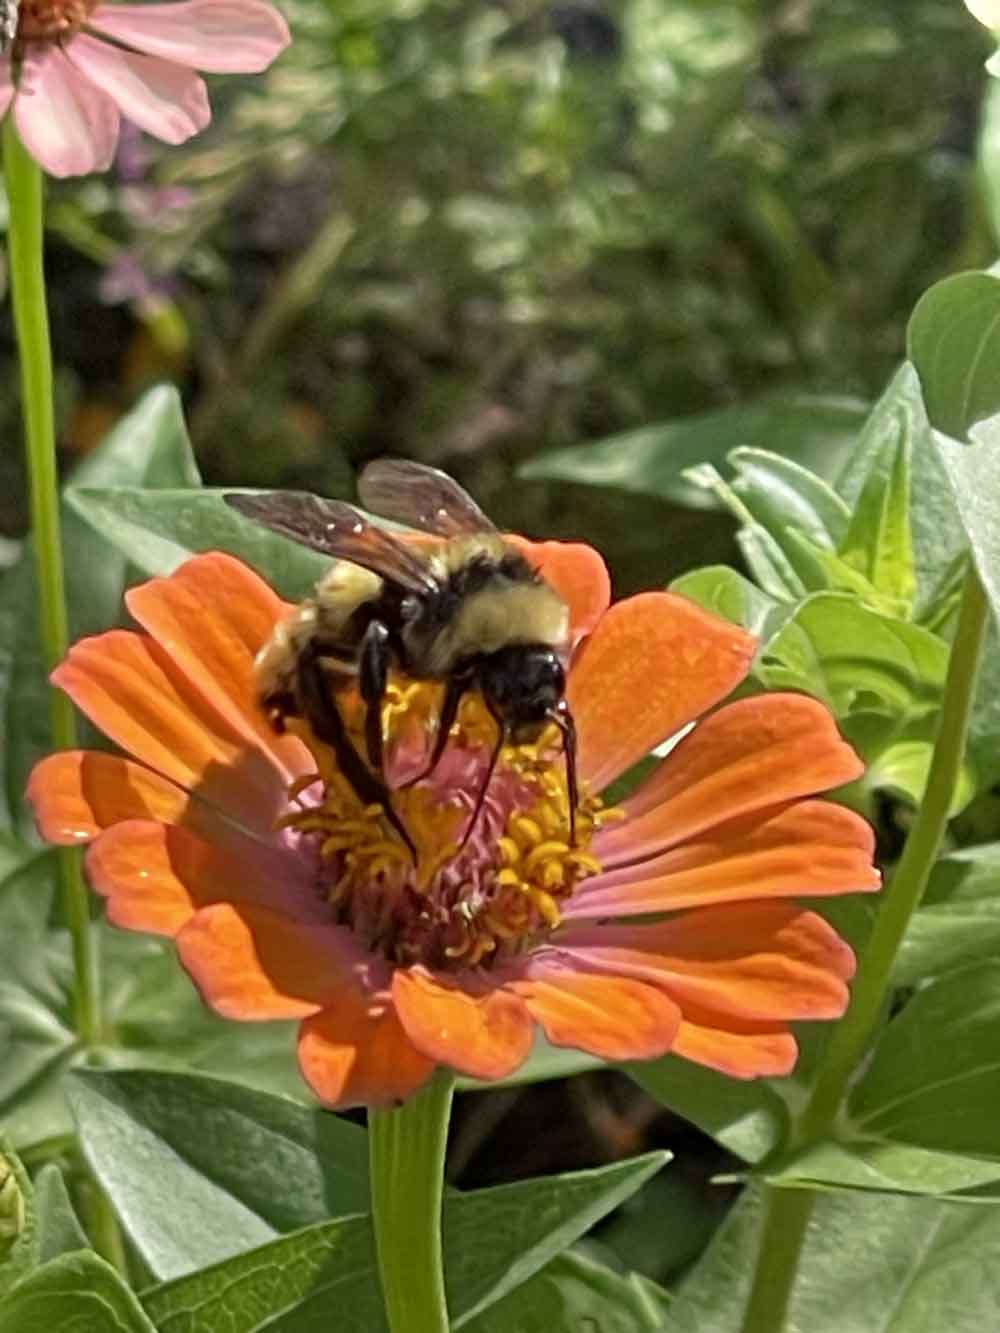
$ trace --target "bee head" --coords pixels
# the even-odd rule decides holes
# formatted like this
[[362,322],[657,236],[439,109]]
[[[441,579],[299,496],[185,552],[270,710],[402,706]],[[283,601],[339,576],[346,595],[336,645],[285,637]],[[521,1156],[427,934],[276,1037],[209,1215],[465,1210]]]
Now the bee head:
[[478,683],[488,707],[495,716],[506,723],[513,741],[531,741],[558,706],[565,692],[565,671],[558,655],[553,649],[543,646],[511,645],[485,657],[478,666]]

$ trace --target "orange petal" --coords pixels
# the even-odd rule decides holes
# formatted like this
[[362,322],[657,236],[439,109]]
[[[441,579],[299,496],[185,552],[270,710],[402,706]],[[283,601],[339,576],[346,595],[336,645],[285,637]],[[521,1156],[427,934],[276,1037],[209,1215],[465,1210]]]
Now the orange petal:
[[687,723],[724,698],[747,674],[757,642],[752,636],[675,594],[654,592],[637,595],[611,606],[573,664],[567,694],[578,727],[580,775],[599,791]]
[[156,641],[129,631],[114,631],[78,642],[51,678],[102,731],[141,762],[190,791],[194,791],[251,827],[268,828],[285,800],[286,786],[280,774],[258,749],[248,747],[244,739],[195,688]]
[[860,776],[864,766],[851,747],[844,742],[827,707],[803,694],[776,693],[735,701],[703,721],[664,760],[635,795],[623,804],[629,819],[603,833],[595,850],[605,866],[649,855],[740,815],[832,788]]
[[515,995],[499,988],[472,995],[447,978],[432,976],[421,968],[398,969],[393,976],[392,997],[399,1019],[413,1045],[434,1063],[446,1065],[468,1076],[488,1080],[504,1078],[515,1071],[529,1055],[533,1036],[531,1019],[522,1001]]
[[624,926],[608,925],[560,932],[552,944],[577,959],[580,964],[614,976],[628,976],[662,987],[686,1013],[689,1007],[710,1009],[720,1014],[758,1021],[825,1019],[840,1017],[850,997],[845,983],[854,973],[854,954],[828,923],[816,914],[786,903],[754,902],[736,906],[707,908],[648,925]]
[[824,896],[878,890],[881,880],[873,864],[874,836],[868,824],[855,813],[830,802],[814,800],[793,803],[723,824],[698,838],[636,865],[623,865],[587,881],[562,910],[566,920],[634,915],[761,898]]
[[792,1073],[799,1055],[795,1037],[781,1025],[738,1025],[735,1020],[723,1020],[707,1012],[696,1016],[687,1012],[679,1028],[673,1048],[673,1053],[735,1078],[782,1077]]
[[334,925],[303,924],[272,910],[221,902],[198,911],[185,926],[176,940],[179,957],[207,1003],[222,1016],[243,1021],[266,1021],[307,1017],[340,997],[357,952],[349,933]]
[[562,597],[569,607],[574,642],[591,633],[609,606],[611,593],[609,573],[604,560],[596,550],[584,544],[553,541],[535,542],[511,535],[508,540],[520,550],[531,564]]
[[373,1003],[355,987],[343,985],[334,1005],[302,1023],[298,1052],[302,1074],[322,1103],[339,1111],[353,1106],[388,1107],[398,1104],[419,1089],[433,1073],[436,1063],[413,1047],[392,1007]]
[[530,978],[508,982],[508,987],[522,996],[533,1018],[541,1024],[549,1041],[555,1045],[573,1047],[607,1060],[652,1059],[663,1055],[672,1047],[681,1017],[679,1008],[661,989],[630,978],[541,966],[536,961]]
[[25,795],[33,807],[40,834],[49,842],[64,845],[75,845],[91,841],[104,829],[115,823],[132,819],[154,819],[174,824],[197,820],[199,812],[187,793],[148,769],[117,756],[97,752],[76,750],[56,753],[40,761],[31,772]]
[[325,920],[328,912],[315,893],[305,867],[294,856],[253,841],[230,829],[224,841],[203,839],[191,831],[149,821],[127,821],[108,828],[88,850],[87,873],[96,891],[108,899],[107,918],[118,926],[172,936],[177,934],[199,908],[222,900],[269,907],[304,920]]
[[292,611],[250,568],[226,554],[212,553],[192,558],[169,577],[150,580],[125,595],[131,616],[163,647],[183,674],[200,692],[239,737],[270,755],[286,781],[307,769],[304,748],[293,736],[278,737],[272,730],[258,704],[254,664],[255,655],[271,635],[276,624]]

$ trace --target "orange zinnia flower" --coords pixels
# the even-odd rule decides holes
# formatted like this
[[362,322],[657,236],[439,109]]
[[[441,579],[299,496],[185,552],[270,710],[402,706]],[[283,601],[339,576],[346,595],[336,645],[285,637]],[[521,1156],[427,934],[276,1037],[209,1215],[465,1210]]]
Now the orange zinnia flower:
[[[548,739],[506,749],[472,837],[456,852],[495,735],[478,698],[467,699],[441,764],[428,780],[396,790],[399,812],[418,849],[417,865],[374,807],[364,808],[306,727],[275,736],[255,700],[254,657],[289,607],[248,567],[223,553],[202,556],[129,592],[126,605],[145,633],[116,630],[78,643],[52,679],[130,758],[80,751],[55,754],[37,765],[28,787],[42,834],[57,844],[90,843],[87,870],[115,925],[170,936],[206,1001],[223,1016],[243,1020],[300,1019],[299,1060],[308,1083],[329,1106],[388,1105],[416,1091],[439,1063],[480,1079],[504,1078],[527,1058],[536,1022],[551,1041],[615,1061],[658,1057],[669,1051],[737,1077],[787,1074],[797,1058],[792,1020],[836,1018],[845,1010],[853,953],[824,920],[790,899],[876,889],[871,830],[854,812],[809,796],[859,776],[862,766],[821,703],[795,693],[744,698],[707,714],[617,811],[603,806],[598,794],[656,746],[717,705],[745,677],[755,647],[752,637],[678,596],[653,591],[610,606],[607,570],[586,546],[523,543],[525,553],[570,605],[576,643],[567,692],[577,723],[583,796],[571,847],[562,754]],[[398,679],[382,720],[396,783],[433,731],[438,686]]]

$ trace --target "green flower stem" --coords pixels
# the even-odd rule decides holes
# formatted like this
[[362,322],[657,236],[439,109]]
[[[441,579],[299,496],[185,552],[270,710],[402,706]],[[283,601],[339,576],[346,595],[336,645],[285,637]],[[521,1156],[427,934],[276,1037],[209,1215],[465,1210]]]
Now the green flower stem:
[[445,1151],[454,1080],[452,1072],[439,1069],[425,1089],[395,1110],[369,1112],[369,1154],[374,1234],[390,1333],[448,1333],[449,1325],[442,1264],[441,1213]]
[[[790,1147],[801,1148],[829,1136],[841,1114],[852,1077],[873,1038],[889,989],[892,970],[910,919],[921,901],[946,829],[960,775],[977,678],[990,609],[978,574],[970,561],[964,582],[959,620],[950,657],[939,722],[925,792],[894,876],[883,894],[879,912],[854,983],[850,1009],[830,1036],[810,1098],[792,1129]],[[817,1196],[812,1190],[768,1189],[761,1248],[742,1333],[781,1333],[809,1217]]]
[[[42,649],[49,671],[67,654],[68,628],[64,581],[53,407],[53,376],[43,261],[43,180],[41,171],[19,140],[10,114],[3,121],[3,158],[10,213],[8,239],[14,322],[19,354],[35,558],[39,588]],[[99,1042],[101,1030],[98,972],[94,933],[91,928],[87,890],[81,874],[79,852],[68,847],[58,852],[65,913],[73,941],[75,985],[75,1027],[85,1047]],[[76,743],[75,717],[70,700],[54,689],[50,693],[51,734],[56,748],[73,748]]]

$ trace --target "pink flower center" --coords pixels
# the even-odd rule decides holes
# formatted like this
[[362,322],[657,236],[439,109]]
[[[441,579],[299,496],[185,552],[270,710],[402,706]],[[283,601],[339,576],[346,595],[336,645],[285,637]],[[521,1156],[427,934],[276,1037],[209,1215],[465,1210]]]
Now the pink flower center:
[[[444,970],[490,965],[525,949],[560,923],[560,906],[581,880],[602,868],[588,848],[599,825],[620,815],[584,791],[576,812],[576,838],[572,845],[562,743],[554,727],[533,744],[504,747],[475,823],[469,827],[486,775],[497,731],[479,697],[467,697],[440,763],[431,776],[408,787],[404,782],[422,771],[437,712],[439,687],[425,682],[392,684],[383,717],[394,809],[416,847],[416,860],[386,819],[381,806],[364,806],[338,769],[331,752],[314,738],[304,722],[287,722],[310,747],[318,773],[299,780],[291,789],[292,808],[280,822],[297,833],[317,856],[319,885],[337,920],[359,935],[366,948],[402,966],[418,962]],[[360,745],[361,717],[348,711],[348,727]]]

